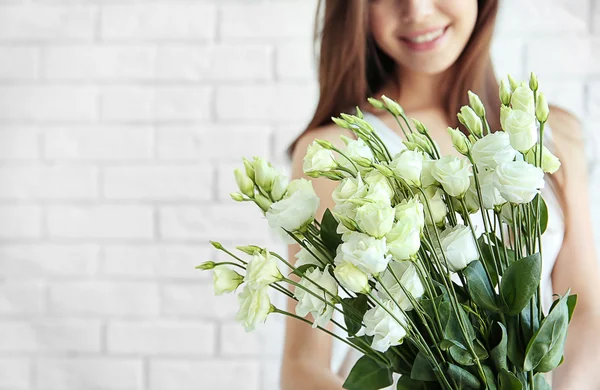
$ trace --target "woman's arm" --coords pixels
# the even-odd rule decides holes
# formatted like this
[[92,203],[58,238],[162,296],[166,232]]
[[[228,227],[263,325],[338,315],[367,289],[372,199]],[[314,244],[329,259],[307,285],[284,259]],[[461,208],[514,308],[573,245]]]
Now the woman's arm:
[[[317,329],[313,329],[310,325],[294,319],[286,318],[286,332],[281,375],[281,390],[303,390],[307,389],[322,390],[341,390],[344,379],[332,372],[330,366],[333,340],[331,336]],[[353,138],[352,134],[335,126],[326,126],[306,134],[299,139],[292,158],[292,178],[304,177],[311,180],[316,193],[321,200],[316,218],[320,220],[325,210],[334,206],[331,195],[338,182],[322,178],[314,179],[305,176],[302,169],[303,159],[308,145],[312,143],[315,138],[329,141],[341,149],[344,145],[340,138],[342,134]],[[297,244],[289,246],[289,259],[295,262],[295,255],[301,247]],[[295,313],[295,301],[288,299],[288,311]],[[327,329],[334,330],[331,322]],[[297,280],[296,275],[291,276]]]
[[559,173],[559,184],[565,200],[566,212],[564,241],[552,273],[553,288],[556,293],[563,294],[571,287],[573,294],[578,294],[578,301],[569,330],[566,343],[564,363],[556,369],[553,381],[553,388],[562,390],[581,389],[600,389],[600,378],[597,371],[600,366],[600,271],[595,249],[589,205],[588,185],[585,153],[580,124],[575,118],[565,111],[554,109],[550,115],[550,127],[554,130],[553,134],[557,152],[563,164]]

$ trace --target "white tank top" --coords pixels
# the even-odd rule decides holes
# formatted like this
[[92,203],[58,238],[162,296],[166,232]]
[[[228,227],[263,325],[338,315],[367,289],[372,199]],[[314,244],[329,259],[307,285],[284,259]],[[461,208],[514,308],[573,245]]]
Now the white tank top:
[[[553,267],[562,245],[564,233],[564,223],[563,214],[557,199],[550,186],[546,185],[542,192],[548,207],[548,227],[542,238],[543,257],[541,281],[542,305],[545,312],[549,311],[553,298],[553,292],[551,276]],[[354,363],[363,355],[334,338],[331,367],[333,371],[338,373],[341,377],[346,378]],[[388,127],[383,121],[373,114],[365,113],[365,120],[370,123],[383,141],[393,156],[402,149],[402,139],[398,133]],[[551,144],[551,130],[547,125],[544,132],[544,144]],[[346,336],[343,331],[336,327],[336,331],[342,338]],[[334,311],[334,317],[343,322],[339,312]],[[395,389],[394,385],[388,389]]]

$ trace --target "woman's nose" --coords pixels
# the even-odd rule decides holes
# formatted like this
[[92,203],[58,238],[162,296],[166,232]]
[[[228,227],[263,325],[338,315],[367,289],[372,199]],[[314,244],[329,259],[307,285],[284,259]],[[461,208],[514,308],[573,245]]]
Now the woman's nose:
[[435,0],[403,0],[401,9],[402,13],[402,19],[405,24],[417,24],[425,20],[434,13],[435,7]]

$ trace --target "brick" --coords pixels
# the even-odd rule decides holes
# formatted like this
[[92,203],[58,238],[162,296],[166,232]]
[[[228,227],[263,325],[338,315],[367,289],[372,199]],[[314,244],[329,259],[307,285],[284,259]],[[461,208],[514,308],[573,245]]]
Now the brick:
[[186,390],[209,389],[230,390],[239,389],[242,382],[244,390],[259,390],[259,362],[250,360],[220,360],[214,359],[210,361],[172,360],[151,360],[149,371],[150,390],[166,390],[171,389]]
[[201,318],[208,319],[222,319],[233,320],[238,309],[237,299],[235,294],[219,296],[214,296],[212,283],[198,284],[180,283],[176,284],[172,283],[163,285],[161,296],[161,312],[164,316]]
[[582,78],[600,75],[600,66],[596,59],[600,57],[600,38],[590,39],[582,37],[578,39],[540,39],[529,42],[527,53],[527,64],[530,69],[534,70],[539,77],[543,78],[563,80],[566,78]]
[[34,128],[23,126],[10,125],[8,126],[2,126],[0,133],[0,160],[29,160],[38,159],[40,154],[39,141],[39,132]]
[[195,271],[195,266],[209,259],[210,249],[205,245],[182,245],[150,244],[148,245],[112,245],[104,247],[104,258],[100,272],[106,275],[123,277],[156,279],[179,278],[199,280],[206,279],[210,276],[208,272]]
[[17,238],[35,238],[41,236],[42,213],[40,206],[30,205],[0,205],[0,229],[0,238],[8,239]]
[[0,258],[2,258],[2,267],[0,267],[0,278],[5,277],[10,279],[35,278],[42,278],[60,276],[89,276],[96,273],[99,251],[99,247],[95,245],[67,245],[35,243],[33,244],[1,244],[0,249]]
[[43,152],[45,157],[50,159],[65,160],[105,161],[126,160],[131,161],[146,160],[153,157],[153,139],[152,128],[145,126],[135,126],[115,125],[109,126],[95,125],[88,128],[65,128],[49,129],[44,139]]
[[215,37],[217,12],[215,5],[184,3],[177,4],[159,3],[145,3],[132,5],[107,5],[103,7],[101,18],[101,38],[107,40],[121,39],[144,40],[157,40],[180,39],[189,40],[193,39],[200,40],[208,40]]
[[280,389],[281,371],[281,358],[274,360],[267,360],[265,359],[261,360],[261,389],[268,390],[276,390]]
[[210,118],[210,88],[201,86],[183,86],[179,87],[167,86],[140,86],[130,87],[117,86],[103,88],[101,95],[101,117],[106,120],[127,121],[145,121],[194,120]]
[[48,302],[50,311],[57,314],[80,315],[138,317],[143,316],[155,316],[158,312],[158,288],[155,283],[145,282],[119,282],[84,281],[80,282],[70,282],[54,283],[49,286]]
[[289,176],[291,175],[290,168],[291,163],[290,156],[287,155],[287,150],[294,140],[303,133],[306,128],[306,123],[297,123],[295,124],[283,124],[275,127],[273,144],[273,163],[276,163]]
[[593,81],[589,83],[588,113],[597,117],[600,117],[600,82]]
[[37,388],[42,388],[48,390],[75,390],[93,388],[107,390],[143,390],[144,374],[142,361],[138,359],[126,359],[111,357],[74,357],[72,358],[41,358],[36,361],[36,374],[35,379]]
[[89,167],[55,166],[44,167],[40,166],[5,166],[0,168],[0,185],[4,188],[0,193],[0,199],[94,199],[97,195],[97,168]]
[[219,161],[227,160],[232,161],[238,161],[241,165],[241,156],[268,156],[269,152],[270,134],[269,128],[265,126],[228,126],[213,124],[195,126],[180,126],[166,125],[158,127],[157,136],[157,148],[159,158],[166,160],[186,160]]
[[140,239],[153,237],[153,212],[151,208],[143,206],[111,205],[99,205],[97,206],[52,206],[47,208],[47,227],[51,237],[76,238],[121,238]]
[[109,323],[107,333],[107,348],[109,353],[116,354],[168,355],[175,356],[188,355],[211,356],[215,351],[215,326],[209,323],[172,321],[148,322],[127,322],[119,321]]
[[161,236],[168,239],[179,239],[212,240],[228,240],[235,236],[238,240],[264,239],[267,235],[268,225],[257,206],[249,204],[239,204],[235,203],[226,205],[216,204],[207,204],[199,206],[164,206],[159,209],[159,227]]
[[545,94],[549,104],[553,104],[572,112],[577,116],[583,116],[585,108],[585,87],[583,82],[573,81],[551,81],[540,84],[540,90]]
[[36,4],[34,5],[24,5],[4,6],[0,15],[0,40],[23,40],[52,41],[56,40],[91,41],[94,35],[95,23],[97,16],[95,7],[83,5],[46,5]]
[[276,70],[277,80],[290,81],[310,81],[312,82],[316,80],[316,60],[314,54],[314,48],[312,42],[298,42],[278,44],[276,48]]
[[212,45],[204,46],[192,45],[162,46],[158,48],[156,72],[157,78],[161,80],[217,81],[231,82],[236,80],[245,82],[270,80],[273,78],[272,49],[265,45]]
[[100,46],[86,46],[82,45],[76,46],[45,46],[42,51],[41,69],[42,75],[45,79],[76,80],[150,80],[154,78],[156,63],[156,50],[149,46],[116,46],[112,45]]
[[12,281],[0,283],[0,314],[5,315],[37,314],[42,313],[45,307],[44,299],[45,291],[44,285],[40,282],[30,281]]
[[0,62],[0,79],[13,80],[29,80],[37,77],[37,49],[26,47],[4,47],[0,49],[0,58],[11,59]]
[[0,119],[7,120],[29,120],[52,121],[90,121],[97,119],[97,100],[98,96],[96,87],[90,86],[17,86],[5,85],[0,87]]
[[129,166],[123,167],[107,167],[104,172],[103,192],[106,197],[110,199],[162,200],[190,200],[194,201],[209,200],[212,195],[213,168],[209,166],[153,166],[135,167]]
[[56,320],[42,319],[44,320],[0,322],[0,329],[5,338],[0,347],[0,351],[7,352],[101,352],[101,326],[99,321],[79,320]]
[[[529,72],[525,70],[525,59],[523,54],[525,51],[525,45],[523,40],[512,37],[510,39],[497,36],[492,43],[491,52],[495,73],[499,79],[506,79],[508,74],[509,74],[519,80],[529,79]],[[534,70],[537,74],[537,69]]]
[[253,332],[247,333],[239,323],[235,322],[228,322],[221,325],[220,336],[220,351],[222,356],[243,357],[259,357],[264,358],[268,356],[274,357],[278,357],[281,353],[282,348],[284,344],[284,323],[278,315],[273,315],[267,319],[266,324],[262,324]]
[[507,0],[502,3],[501,11],[498,18],[498,28],[496,34],[506,36],[528,36],[546,34],[579,33],[583,33],[587,32],[587,23],[589,11],[588,1],[582,1],[570,2],[560,1],[548,2],[541,0],[522,2],[518,0]]
[[315,9],[315,2],[294,2],[290,3],[278,2],[276,3],[246,4],[226,4],[221,7],[221,21],[219,25],[220,36],[226,39],[267,39],[280,40],[292,38],[309,38],[312,32]]
[[216,103],[217,115],[219,119],[224,120],[273,122],[308,121],[313,113],[318,95],[316,86],[311,84],[296,85],[292,84],[279,84],[268,86],[222,86],[217,88]]
[[6,358],[0,358],[0,388],[6,389],[23,390],[27,390],[30,388],[31,364],[30,360],[26,358],[16,358],[8,357]]

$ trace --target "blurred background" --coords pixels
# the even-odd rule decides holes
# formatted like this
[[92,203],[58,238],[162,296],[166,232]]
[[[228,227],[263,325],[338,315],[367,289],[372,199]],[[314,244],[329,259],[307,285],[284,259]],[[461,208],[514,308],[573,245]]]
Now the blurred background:
[[[210,275],[193,269],[204,260],[224,258],[208,245],[209,238],[228,244],[260,244],[284,254],[286,249],[270,236],[255,206],[235,204],[228,196],[235,188],[232,170],[241,165],[241,156],[264,155],[287,170],[284,148],[305,126],[318,99],[311,40],[316,0],[0,0],[0,390],[15,390],[178,390],[277,389],[283,332],[281,318],[270,318],[258,332],[247,334],[233,320],[237,305],[234,296],[213,298]],[[524,78],[534,69],[550,101],[576,113],[586,129],[594,219],[600,220],[600,174],[594,165],[600,139],[600,0],[504,0],[493,52],[498,74]]]

